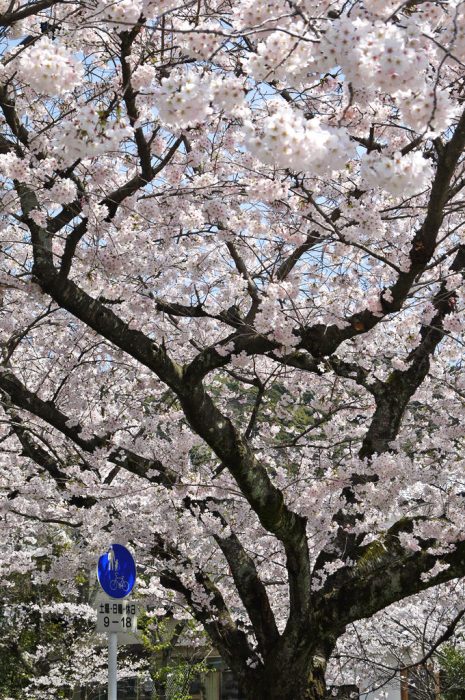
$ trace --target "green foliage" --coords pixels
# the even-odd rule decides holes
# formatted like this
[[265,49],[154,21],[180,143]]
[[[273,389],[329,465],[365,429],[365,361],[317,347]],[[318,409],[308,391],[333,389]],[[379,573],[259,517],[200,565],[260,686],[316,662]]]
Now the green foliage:
[[441,668],[441,700],[462,700],[465,696],[465,651],[452,645],[448,645],[443,647],[439,656],[439,660]]
[[185,660],[180,659],[169,667],[160,670],[160,675],[163,677],[166,688],[166,696],[171,700],[191,700],[190,688],[193,681],[199,678],[200,674],[208,671],[206,665],[202,662],[192,664]]
[[0,664],[0,698],[24,698],[24,691],[36,674],[41,674],[42,669],[31,662],[38,646],[44,644],[52,642],[60,636],[61,631],[58,625],[53,621],[44,621],[37,610],[31,610],[31,606],[39,600],[50,599],[51,590],[53,586],[48,590],[43,586],[33,585],[29,577],[19,575],[12,577],[11,586],[7,591],[0,612],[0,654],[2,660]]
[[144,614],[138,620],[139,633],[145,651],[150,659],[149,672],[154,684],[155,691],[154,700],[164,699],[175,700],[191,700],[190,688],[192,683],[200,678],[201,674],[212,672],[203,659],[203,654],[199,657],[183,643],[182,637],[194,631],[193,623],[186,621],[175,621],[170,617],[154,618]]

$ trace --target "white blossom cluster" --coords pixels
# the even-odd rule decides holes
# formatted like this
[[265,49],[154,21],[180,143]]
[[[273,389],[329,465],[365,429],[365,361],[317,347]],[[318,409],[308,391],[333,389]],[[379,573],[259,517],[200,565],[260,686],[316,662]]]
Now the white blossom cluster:
[[143,16],[149,19],[153,19],[168,12],[173,9],[180,6],[179,0],[143,0]]
[[378,22],[374,23],[366,19],[344,17],[332,23],[324,35],[319,50],[319,55],[315,55],[315,65],[320,71],[333,69],[336,65],[341,65],[347,78],[355,88],[365,88],[370,86],[391,93],[401,89],[421,89],[424,84],[424,78],[428,64],[427,57],[419,44],[417,36],[395,25]]
[[302,114],[285,103],[277,101],[270,105],[271,114],[260,121],[260,131],[248,124],[249,137],[247,141],[250,151],[263,163],[281,168],[291,167],[295,170],[308,172],[315,175],[326,174],[343,168],[352,156],[354,150],[346,130],[325,126],[318,117],[306,121]]
[[28,180],[31,175],[27,160],[21,159],[13,153],[7,153],[5,154],[0,154],[0,175],[6,178],[13,179],[23,182]]
[[268,285],[267,292],[261,301],[259,310],[256,317],[256,327],[258,331],[264,335],[269,335],[287,351],[294,347],[298,343],[298,339],[294,331],[294,322],[290,319],[285,319],[281,313],[281,301],[287,299],[292,299],[296,293],[295,287],[286,281],[278,285],[273,283]]
[[290,13],[289,6],[282,0],[244,0],[244,2],[238,3],[234,10],[235,23],[237,27],[252,27],[261,25],[268,29],[273,28],[279,20],[284,24],[283,20],[288,17]]
[[218,24],[211,21],[206,21],[195,27],[195,31],[192,31],[192,25],[185,22],[177,25],[176,30],[181,30],[186,33],[178,33],[180,43],[188,55],[202,59],[208,59],[218,48],[225,39],[221,34],[221,28]]
[[361,173],[362,181],[367,187],[382,189],[397,197],[402,196],[412,196],[424,190],[431,182],[433,170],[430,161],[424,158],[421,152],[413,152],[403,156],[399,153],[395,153],[392,157],[375,152],[371,152],[362,159]]
[[133,71],[131,81],[134,90],[146,92],[150,89],[157,74],[156,68],[152,65],[148,64],[143,64],[136,67]]
[[109,23],[115,30],[120,31],[126,30],[136,23],[141,15],[142,11],[142,0],[100,0],[99,5],[99,18]]
[[348,203],[341,206],[341,213],[347,220],[347,224],[344,228],[343,233],[345,241],[362,241],[374,238],[378,240],[386,235],[387,225],[382,220],[380,214],[376,208],[367,206],[367,202],[355,199],[351,199]]
[[[245,99],[244,81],[233,76],[220,76],[216,77],[204,76],[192,71],[187,74],[173,72],[169,78],[162,79],[160,88],[155,88],[155,105],[161,119],[166,125],[182,128],[192,127],[204,121],[216,110],[235,116],[247,116],[248,112]],[[151,80],[151,71],[142,66],[135,71],[136,84],[141,90],[144,79]]]
[[55,203],[66,204],[73,202],[75,200],[77,193],[77,188],[75,184],[72,180],[65,178],[57,178],[49,192],[50,197]]
[[273,180],[263,180],[259,183],[254,182],[249,189],[249,193],[252,199],[267,203],[271,203],[287,196],[287,189],[281,182]]
[[437,561],[429,571],[422,574],[420,577],[423,582],[426,582],[433,579],[437,576],[442,572],[446,570],[450,567],[450,564],[443,562]]
[[67,163],[80,158],[93,157],[110,151],[119,147],[121,141],[132,136],[132,130],[123,122],[102,122],[96,109],[89,105],[82,105],[74,114],[62,122],[60,132],[57,136],[54,152],[55,157]]
[[398,92],[397,101],[401,110],[402,122],[420,133],[424,131],[429,135],[436,135],[447,128],[457,114],[457,107],[453,105],[447,92],[431,86],[420,91],[416,91]]
[[211,84],[212,94],[212,101],[215,107],[229,115],[238,116],[247,116],[247,110],[244,97],[244,80],[231,76],[222,77],[213,79]]
[[461,61],[465,61],[465,12],[463,9],[463,3],[460,3],[462,11],[457,13],[451,12],[452,20],[447,32],[447,41],[450,47],[450,51],[454,57]]
[[24,51],[19,62],[18,71],[21,79],[37,91],[49,95],[61,95],[71,91],[81,83],[83,76],[83,68],[70,51],[56,41],[52,42],[47,36],[42,38]]
[[295,80],[304,81],[312,61],[313,42],[304,40],[296,41],[295,35],[298,34],[307,39],[307,33],[303,23],[296,23],[291,34],[280,31],[274,31],[264,40],[259,43],[256,50],[244,64],[246,70],[257,80],[268,80],[272,78],[280,80],[288,80],[290,74]]
[[162,79],[161,85],[156,94],[157,100],[156,104],[161,119],[165,124],[184,128],[196,125],[204,121],[212,112],[210,105],[211,93],[211,87],[209,81],[203,80],[200,74],[192,71],[187,75],[173,72],[169,77]]
[[399,5],[398,0],[364,0],[364,6],[366,10],[372,14],[380,17],[384,17],[392,15],[392,14]]

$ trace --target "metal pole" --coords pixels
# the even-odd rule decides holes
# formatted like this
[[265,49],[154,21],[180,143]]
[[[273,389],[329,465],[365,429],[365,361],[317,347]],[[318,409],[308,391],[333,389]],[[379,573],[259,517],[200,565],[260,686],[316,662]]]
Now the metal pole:
[[108,700],[117,700],[117,632],[110,632],[108,635]]

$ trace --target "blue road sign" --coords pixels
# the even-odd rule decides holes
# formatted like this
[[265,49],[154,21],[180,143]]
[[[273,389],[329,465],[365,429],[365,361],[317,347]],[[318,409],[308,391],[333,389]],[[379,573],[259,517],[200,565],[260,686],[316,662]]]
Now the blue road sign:
[[135,583],[136,575],[136,565],[133,557],[126,547],[118,544],[114,544],[109,547],[109,550],[100,557],[98,562],[97,571],[98,580],[102,588],[110,597],[117,598],[123,598],[131,592]]

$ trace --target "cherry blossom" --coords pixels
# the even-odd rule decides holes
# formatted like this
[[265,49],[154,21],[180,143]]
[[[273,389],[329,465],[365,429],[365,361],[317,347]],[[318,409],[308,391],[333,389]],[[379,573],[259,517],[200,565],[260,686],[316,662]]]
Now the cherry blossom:
[[362,181],[368,186],[381,188],[395,196],[408,196],[416,194],[427,188],[431,180],[433,171],[430,163],[424,158],[423,154],[417,152],[403,156],[400,152],[395,152],[392,157],[372,153],[367,155],[363,158],[361,171]]
[[38,92],[47,95],[60,95],[71,90],[80,84],[83,73],[82,68],[74,56],[64,46],[52,41],[47,37],[43,37],[31,47],[26,49],[19,60],[19,76]]
[[[458,612],[449,599],[464,575],[463,359],[465,310],[463,219],[465,116],[463,109],[463,3],[302,0],[299,4],[282,1],[217,3],[45,1],[4,6],[0,69],[0,503],[1,583],[9,592],[17,579],[56,589],[60,619],[88,620],[97,556],[115,541],[131,547],[142,569],[136,594],[160,616],[166,613],[192,628],[190,643],[216,649],[253,700],[322,700],[327,690],[343,682],[378,684],[385,643],[372,631],[389,619],[389,644],[417,657],[421,644],[410,637],[404,646],[397,622],[408,614],[417,621],[434,600],[448,621]],[[38,677],[37,700],[57,696],[63,664]],[[69,678],[65,687],[102,676],[101,654]],[[34,651],[40,661],[54,656],[45,642]],[[82,650],[70,642],[72,658],[86,659]],[[370,639],[368,659],[358,647]]]

